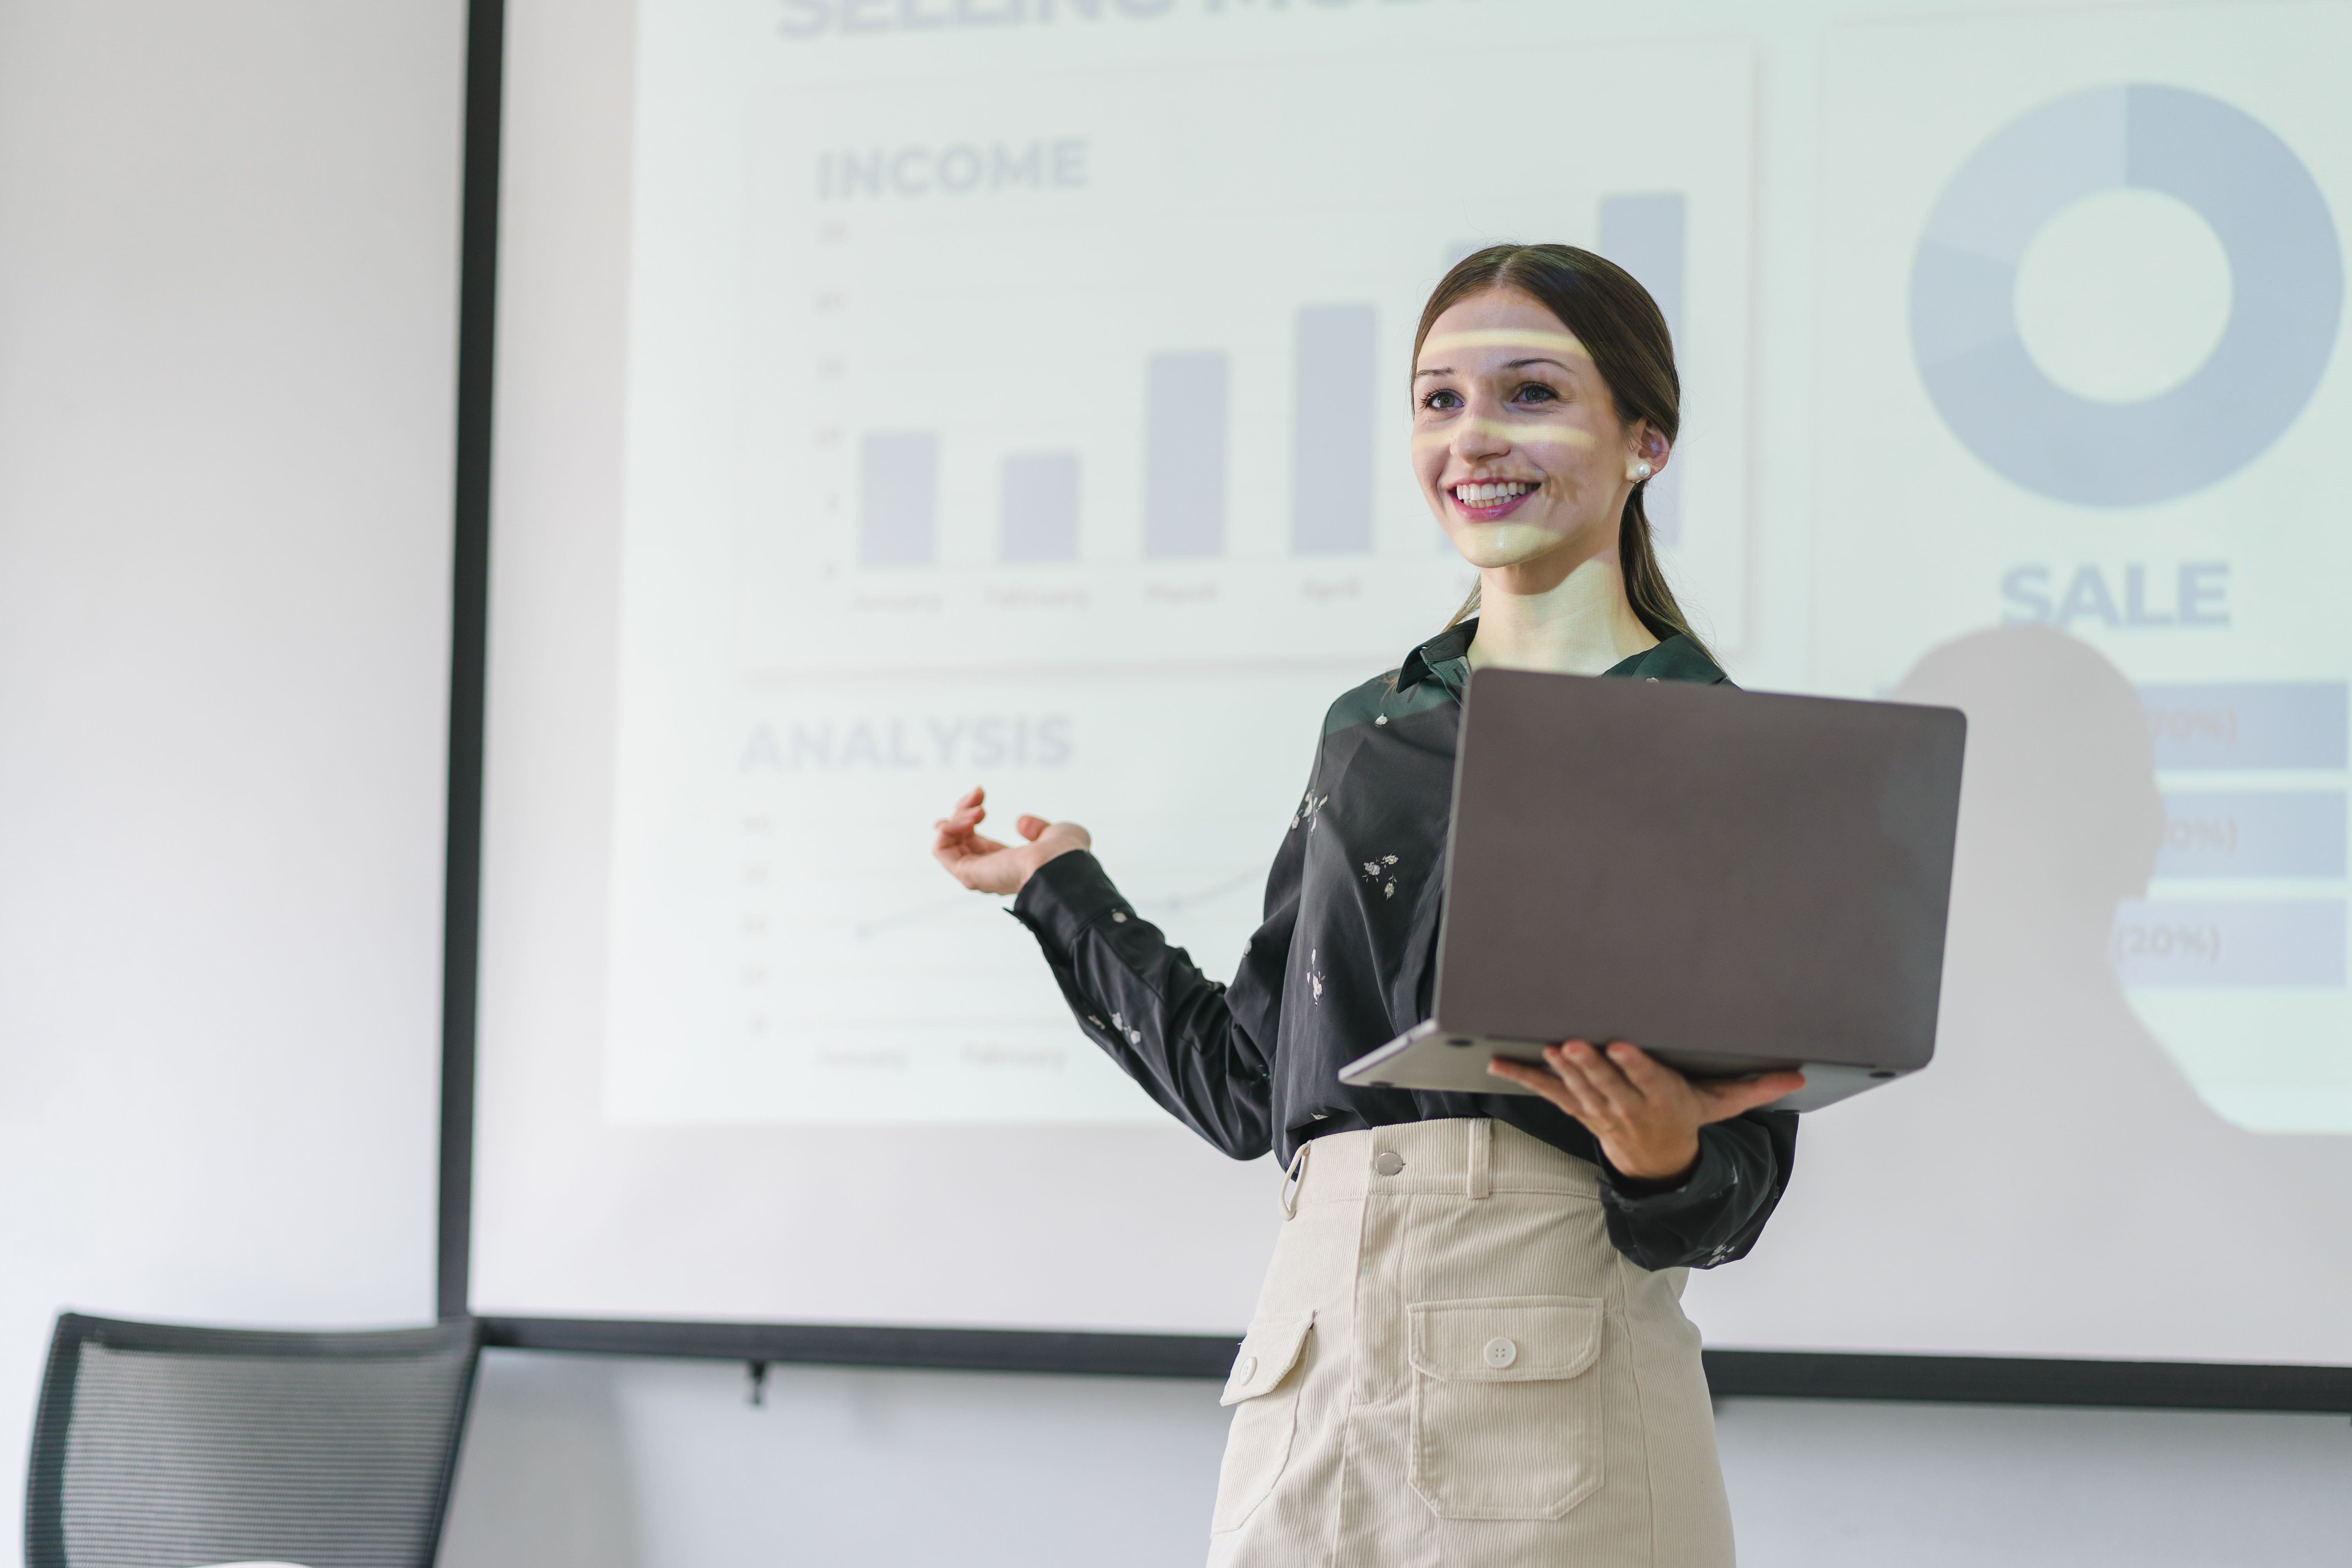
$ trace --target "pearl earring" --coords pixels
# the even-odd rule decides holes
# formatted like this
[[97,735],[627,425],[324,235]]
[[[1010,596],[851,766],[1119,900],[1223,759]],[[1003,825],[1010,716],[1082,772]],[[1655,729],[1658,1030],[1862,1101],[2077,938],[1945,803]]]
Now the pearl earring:
[[1627,473],[1628,479],[1637,483],[1647,479],[1654,471],[1652,465],[1646,461],[1637,461],[1629,467]]

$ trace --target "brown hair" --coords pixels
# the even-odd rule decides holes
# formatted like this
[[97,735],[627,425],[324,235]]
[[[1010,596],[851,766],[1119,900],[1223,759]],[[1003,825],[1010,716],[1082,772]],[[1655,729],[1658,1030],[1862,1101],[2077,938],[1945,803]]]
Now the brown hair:
[[[1607,388],[1621,423],[1645,421],[1671,444],[1679,427],[1679,383],[1668,325],[1652,297],[1628,272],[1602,257],[1572,246],[1549,245],[1496,245],[1464,258],[1440,280],[1423,309],[1413,343],[1413,363],[1434,322],[1445,310],[1471,297],[1496,289],[1517,289],[1544,305],[1585,348]],[[1638,620],[1661,641],[1678,633],[1706,650],[1681,610],[1658,562],[1643,507],[1644,480],[1634,486],[1622,514],[1618,546],[1627,597]],[[1475,587],[1448,626],[1457,625],[1478,611],[1480,592]]]

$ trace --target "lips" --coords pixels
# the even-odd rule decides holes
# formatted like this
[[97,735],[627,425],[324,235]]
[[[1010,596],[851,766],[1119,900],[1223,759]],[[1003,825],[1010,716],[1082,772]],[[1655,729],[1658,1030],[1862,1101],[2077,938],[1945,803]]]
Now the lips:
[[1458,513],[1472,521],[1493,521],[1510,514],[1538,487],[1531,480],[1466,480],[1451,487],[1448,493]]

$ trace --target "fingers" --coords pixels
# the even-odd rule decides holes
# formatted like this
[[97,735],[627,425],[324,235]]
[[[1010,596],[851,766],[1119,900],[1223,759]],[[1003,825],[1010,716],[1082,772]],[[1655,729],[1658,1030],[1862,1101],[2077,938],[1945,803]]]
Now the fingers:
[[[987,816],[984,788],[975,787],[955,802],[949,814],[935,823],[940,846],[966,838]],[[1015,820],[1015,828],[1023,840],[1034,843],[1053,824],[1047,819],[1024,813]]]
[[[1569,1054],[1566,1047],[1553,1046],[1544,1048],[1544,1068],[1521,1067],[1530,1077],[1514,1077],[1537,1091],[1597,1133],[1621,1121],[1621,1115],[1586,1072],[1583,1061]],[[1589,1054],[1590,1047],[1581,1047]]]
[[935,861],[959,880],[970,885],[966,878],[965,865],[972,857],[970,847],[961,841],[951,839],[942,831],[931,848]]
[[1580,1106],[1559,1077],[1548,1069],[1496,1056],[1488,1062],[1486,1069],[1489,1075],[1513,1081],[1549,1102],[1570,1117],[1583,1120]]
[[[933,858],[965,889],[979,892],[1009,895],[1018,892],[1027,878],[1026,851],[978,832],[986,814],[984,787],[974,787],[956,800],[948,815],[934,823]],[[1041,819],[1025,816],[1016,823],[1023,844],[1035,841],[1050,826]]]
[[984,805],[985,795],[983,787],[976,786],[956,799],[943,821],[977,820],[985,815]]
[[1735,1117],[1802,1089],[1807,1081],[1801,1072],[1783,1071],[1764,1074],[1755,1079],[1705,1082],[1692,1085],[1700,1100],[1703,1122],[1713,1122]]
[[1546,1058],[1564,1081],[1578,1082],[1616,1120],[1629,1121],[1643,1118],[1648,1110],[1647,1096],[1632,1081],[1612,1057],[1619,1047],[1615,1046],[1606,1055],[1584,1040],[1572,1040],[1547,1049]]
[[956,801],[948,816],[934,823],[939,835],[934,847],[968,837],[980,822],[985,819],[984,789],[976,786]]
[[1650,1099],[1672,1095],[1677,1088],[1686,1085],[1687,1081],[1677,1070],[1659,1061],[1632,1043],[1621,1040],[1613,1042],[1608,1047],[1607,1058],[1638,1090]]
[[989,837],[968,831],[953,836],[943,827],[936,839],[932,850],[935,859],[950,869],[968,862],[1003,852],[1010,847]]

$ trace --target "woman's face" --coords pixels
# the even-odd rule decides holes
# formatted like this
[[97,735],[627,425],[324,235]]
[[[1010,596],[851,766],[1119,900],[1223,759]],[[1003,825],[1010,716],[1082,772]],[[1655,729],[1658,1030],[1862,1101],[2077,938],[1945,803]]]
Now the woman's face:
[[1569,570],[1616,546],[1619,521],[1637,460],[1664,468],[1667,444],[1643,422],[1621,423],[1609,390],[1580,344],[1543,304],[1517,289],[1498,289],[1471,297],[1446,310],[1433,325],[1415,363],[1413,454],[1416,474],[1431,509],[1464,558],[1480,568],[1526,565],[1556,555]]

